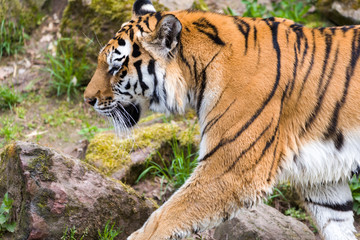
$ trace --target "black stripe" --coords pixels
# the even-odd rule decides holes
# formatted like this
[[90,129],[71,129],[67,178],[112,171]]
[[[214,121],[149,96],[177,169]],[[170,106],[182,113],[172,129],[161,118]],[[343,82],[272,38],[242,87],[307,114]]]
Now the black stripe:
[[118,42],[119,46],[125,46],[126,44],[125,40],[124,39],[120,39],[119,37]]
[[157,19],[157,23],[162,19],[162,15],[161,12],[156,12],[155,17]]
[[127,76],[127,70],[123,70],[121,73],[120,78],[123,78],[121,79],[125,78],[126,74]]
[[301,51],[301,41],[304,37],[303,28],[303,26],[299,24],[292,24],[290,27],[296,35],[296,39],[297,45],[298,50]]
[[249,147],[242,151],[240,154],[232,164],[232,165],[228,167],[228,169],[222,174],[225,174],[229,172],[234,168],[237,163],[248,151],[252,149],[255,145],[264,135],[269,129],[273,122],[273,119],[271,119],[270,123],[266,126],[256,139],[249,145]]
[[192,74],[192,70],[190,65],[186,58],[185,57],[183,51],[183,45],[180,41],[179,46],[179,51],[181,60],[183,61],[188,68],[190,72],[190,74]]
[[160,102],[159,97],[157,93],[158,81],[155,70],[155,61],[156,60],[152,59],[149,61],[148,70],[149,74],[154,76],[154,86],[153,93],[151,101],[151,103],[153,102],[158,103]]
[[129,36],[132,43],[134,39],[134,31],[135,30],[131,29],[129,35]]
[[[321,109],[323,101],[329,86],[331,80],[333,76],[334,71],[337,63],[338,58],[339,48],[337,48],[334,61],[326,82],[324,89],[321,90],[319,95],[318,96],[317,102],[315,106],[315,107],[311,113],[310,117],[307,120],[305,124],[305,129],[299,134],[302,135],[311,127],[318,115]],[[322,74],[322,77],[324,77],[324,74]]]
[[262,112],[271,100],[275,94],[276,91],[279,85],[281,74],[281,53],[279,45],[277,40],[278,34],[278,27],[279,23],[278,22],[274,22],[274,23],[270,25],[268,24],[269,26],[272,31],[272,38],[273,46],[276,52],[277,56],[277,72],[275,82],[272,89],[270,93],[261,106],[252,116],[241,128],[232,138],[225,139],[221,139],[219,143],[209,152],[201,159],[199,159],[199,162],[205,160],[213,155],[219,149],[223,146],[230,143],[234,142],[258,117]]
[[140,60],[136,62],[135,61],[134,65],[137,71],[139,81],[140,85],[140,86],[142,89],[142,95],[146,94],[145,93],[145,89],[146,90],[150,88],[143,82],[143,76],[141,70],[141,68],[142,60]]
[[308,44],[308,40],[306,36],[304,34],[305,43],[304,47],[303,56],[301,62],[301,66],[303,65],[308,52],[309,45]]
[[315,55],[316,48],[315,35],[314,31],[312,31],[312,35],[313,39],[312,38],[313,48],[311,56],[311,59],[309,65],[309,67],[304,78],[302,82],[302,85],[300,89],[297,101],[298,103],[300,98],[301,98],[304,87],[313,68]]
[[256,26],[253,26],[254,32],[254,49],[256,47],[257,43],[257,30]]
[[122,66],[128,68],[129,58],[129,56],[127,56]]
[[298,60],[298,51],[294,43],[294,55],[295,59],[294,60],[294,64],[293,75],[290,87],[289,96],[291,96],[295,85],[296,76],[297,76]]
[[[259,158],[256,161],[250,168],[246,169],[242,169],[242,173],[245,173],[246,171],[253,170],[262,160],[265,155],[265,154],[270,148],[274,142],[276,138],[279,139],[280,131],[279,129],[281,117],[282,116],[283,106],[285,98],[286,98],[287,92],[289,89],[289,85],[286,85],[286,87],[283,93],[281,101],[279,113],[279,117],[275,128],[273,134],[270,138],[266,143]],[[278,140],[275,146],[274,155],[275,156],[276,154],[277,147],[278,143]],[[274,157],[273,161],[274,161],[278,160]]]
[[342,97],[339,102],[338,100],[337,102],[329,125],[327,129],[327,133],[325,134],[325,138],[328,138],[332,136],[336,133],[337,123],[338,125],[338,119],[340,111],[344,104],[345,104],[348,92],[349,85],[354,73],[355,67],[357,63],[360,56],[360,37],[359,32],[355,30],[354,35],[352,41],[352,46],[351,57],[350,62],[346,70],[346,80],[344,84],[344,88]]
[[344,136],[341,131],[338,131],[334,138],[334,144],[337,150],[340,151],[344,144]]
[[353,202],[354,201],[350,200],[344,203],[325,203],[315,202],[310,199],[306,198],[305,201],[311,204],[324,207],[329,208],[336,211],[343,211],[341,212],[352,211],[353,209]]
[[149,24],[149,20],[150,16],[147,16],[145,20],[144,21],[145,24],[148,29],[148,30],[152,31],[150,28]]
[[322,71],[318,87],[318,92],[319,92],[322,86],[323,81],[325,73],[326,70],[329,57],[332,45],[332,36],[330,34],[326,34],[325,39],[326,48],[325,50],[325,54],[323,62],[324,63],[322,69]]
[[[277,137],[277,141],[275,147],[273,155],[273,158],[272,163],[268,174],[267,181],[268,182],[272,181],[271,180],[271,174],[275,165],[275,161],[278,159],[276,157],[277,149],[280,137],[280,132]],[[281,153],[280,156],[282,155]]]
[[132,56],[135,58],[139,57],[141,55],[140,48],[138,44],[134,43],[133,45],[133,49]]
[[249,24],[240,18],[234,18],[235,22],[236,23],[239,30],[244,36],[245,40],[245,48],[244,55],[246,55],[248,47],[248,35],[249,37],[250,28]]
[[206,71],[209,66],[215,59],[218,56],[222,49],[220,49],[212,58],[204,68],[201,73],[202,78],[202,82],[201,83],[199,95],[197,101],[197,109],[196,107],[197,112],[197,116],[200,117],[200,110],[202,102],[203,99],[206,86],[207,78]]
[[202,133],[201,134],[201,138],[202,138],[204,134],[210,130],[226,113],[234,103],[237,100],[234,100],[225,110],[222,114],[218,114],[217,116],[207,123]]
[[126,57],[124,55],[123,57],[114,59],[114,61],[120,62],[121,61]]
[[144,31],[144,30],[138,23],[136,26],[139,30],[142,34]]
[[205,18],[201,18],[197,21],[192,23],[195,25],[197,30],[202,33],[203,33],[209,37],[214,43],[219,45],[224,46],[225,44],[220,38],[218,35],[218,31],[217,28],[206,19]]

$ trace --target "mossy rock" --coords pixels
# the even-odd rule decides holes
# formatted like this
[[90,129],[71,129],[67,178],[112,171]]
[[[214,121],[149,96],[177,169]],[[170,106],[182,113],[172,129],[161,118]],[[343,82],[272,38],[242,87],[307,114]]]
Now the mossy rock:
[[41,20],[45,15],[46,11],[43,8],[45,4],[48,0],[0,0],[0,21],[4,20],[7,21],[11,21],[19,25],[23,26],[25,32],[29,33],[39,24]]
[[194,123],[186,124],[183,122],[173,122],[169,123],[158,123],[147,126],[138,127],[134,129],[132,135],[122,139],[118,139],[114,133],[99,133],[91,140],[86,153],[85,161],[90,164],[96,167],[105,174],[112,177],[123,181],[129,184],[133,184],[139,175],[144,169],[147,161],[152,160],[159,161],[157,153],[159,152],[165,159],[169,158],[172,153],[171,144],[172,141],[177,141],[181,146],[186,147],[189,143],[196,150],[199,143],[199,125]]
[[326,16],[329,20],[337,25],[347,25],[360,24],[360,0],[318,0],[316,5],[318,11]]
[[[62,37],[70,38],[75,41],[75,49],[81,57],[83,52],[86,52],[88,60],[95,64],[96,62],[99,51],[114,35],[120,28],[123,23],[131,19],[132,11],[132,7],[134,0],[73,0],[69,0],[61,21],[61,25],[60,30]],[[159,11],[166,10],[157,0],[153,2],[157,10]]]

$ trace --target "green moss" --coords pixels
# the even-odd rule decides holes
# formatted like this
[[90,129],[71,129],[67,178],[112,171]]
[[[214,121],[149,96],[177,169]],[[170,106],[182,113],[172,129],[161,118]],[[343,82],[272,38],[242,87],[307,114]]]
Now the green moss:
[[29,165],[30,173],[34,173],[37,175],[39,175],[41,180],[44,181],[56,181],[56,177],[55,174],[50,171],[49,171],[53,164],[52,159],[51,160],[52,155],[47,152],[47,151],[39,149],[36,149],[33,153],[35,157],[30,163]]
[[119,139],[112,133],[101,133],[96,135],[91,141],[89,145],[85,159],[85,161],[97,167],[106,174],[110,175],[115,171],[126,166],[131,162],[130,153],[138,149],[146,149],[144,148],[158,149],[164,142],[169,142],[178,131],[180,127],[175,124],[165,123],[159,123],[147,127],[139,128],[133,130],[133,134],[129,138],[123,139]]
[[[135,0],[94,0],[90,1],[74,0],[69,0],[68,4],[64,12],[61,22],[61,29],[60,31],[63,37],[68,37],[75,41],[76,46],[75,48],[80,56],[85,51],[89,60],[95,63],[97,58],[98,53],[101,47],[110,40],[113,36],[120,28],[123,23],[131,19],[132,13],[132,6]],[[153,2],[157,10],[166,10],[157,0]],[[98,41],[100,46],[96,45]]]
[[27,33],[29,33],[38,25],[42,18],[43,18],[44,14],[41,9],[45,1],[35,0],[0,0],[0,20],[4,19],[13,21],[20,25],[22,25]]

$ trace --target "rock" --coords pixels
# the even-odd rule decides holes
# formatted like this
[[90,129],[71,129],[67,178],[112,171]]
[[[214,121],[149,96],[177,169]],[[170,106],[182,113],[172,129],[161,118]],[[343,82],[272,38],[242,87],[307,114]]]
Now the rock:
[[243,209],[231,220],[223,223],[218,227],[216,229],[213,237],[217,240],[224,240],[222,239],[235,240],[239,239],[246,240],[252,240],[256,239],[267,240],[315,240],[315,236],[306,225],[295,219],[289,216],[285,216],[275,209],[269,206],[260,203],[258,206],[251,209]]
[[320,12],[324,14],[333,22],[338,25],[347,25],[360,24],[360,2],[357,0],[318,0],[317,7],[317,8]]
[[0,199],[8,192],[10,198],[14,199],[12,220],[16,222],[16,229],[14,234],[4,235],[3,239],[61,239],[66,228],[76,227],[77,233],[82,233],[87,230],[87,239],[97,239],[97,230],[102,229],[108,220],[123,230],[119,239],[123,239],[142,225],[156,207],[154,202],[138,195],[134,190],[118,181],[108,178],[91,166],[79,160],[61,154],[51,149],[39,146],[31,143],[19,142],[7,146],[1,155],[0,164]]
[[160,163],[161,161],[158,156],[158,151],[163,158],[167,159],[171,158],[172,150],[170,143],[175,139],[182,146],[186,146],[191,143],[194,148],[199,144],[199,126],[192,124],[187,127],[182,123],[171,122],[173,123],[157,123],[150,125],[140,126],[134,129],[130,135],[120,139],[113,133],[99,133],[91,140],[86,153],[85,161],[99,169],[107,175],[131,185],[134,184],[138,177],[145,168],[146,163],[149,159]]

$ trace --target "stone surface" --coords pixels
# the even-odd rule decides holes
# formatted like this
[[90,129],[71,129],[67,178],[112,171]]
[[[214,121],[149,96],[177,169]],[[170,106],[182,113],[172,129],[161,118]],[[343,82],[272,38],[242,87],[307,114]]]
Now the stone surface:
[[61,154],[51,149],[39,146],[31,143],[17,142],[6,147],[1,155],[0,166],[0,199],[8,191],[10,198],[14,199],[12,219],[18,224],[14,235],[5,235],[3,239],[60,239],[65,229],[75,226],[78,233],[83,233],[87,228],[88,234],[87,239],[97,239],[97,230],[103,228],[108,220],[123,230],[119,238],[123,239],[141,226],[156,207],[154,202],[138,195],[134,190],[118,181],[113,180],[105,176],[91,166],[79,160]]
[[246,240],[252,240],[256,239],[267,240],[315,240],[315,236],[306,225],[289,216],[285,216],[275,209],[263,204],[261,204],[251,210],[243,209],[238,213],[236,217],[220,225],[215,231],[213,238],[217,240],[235,240],[239,239]]
[[360,2],[357,0],[318,0],[317,6],[318,10],[324,14],[333,22],[338,25],[343,25],[360,24]]
[[172,153],[171,142],[175,140],[178,141],[180,146],[185,147],[190,143],[195,149],[199,142],[199,125],[192,123],[189,125],[184,124],[184,122],[158,123],[148,125],[144,122],[134,129],[129,135],[119,138],[113,133],[102,133],[98,134],[91,140],[86,153],[85,161],[99,169],[107,175],[131,185],[134,184],[138,177],[145,168],[147,161],[151,159],[156,162],[161,163],[158,152],[166,160],[172,158]]

